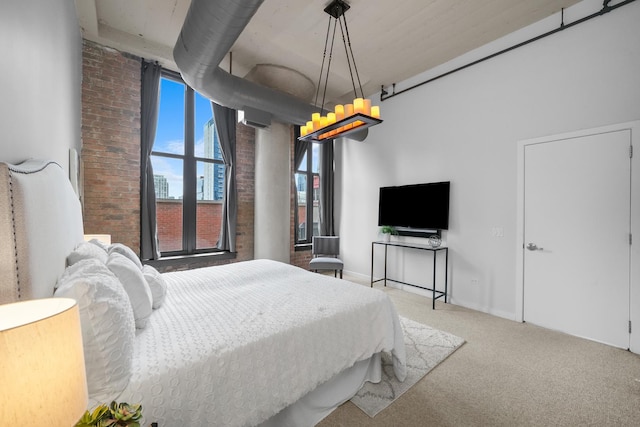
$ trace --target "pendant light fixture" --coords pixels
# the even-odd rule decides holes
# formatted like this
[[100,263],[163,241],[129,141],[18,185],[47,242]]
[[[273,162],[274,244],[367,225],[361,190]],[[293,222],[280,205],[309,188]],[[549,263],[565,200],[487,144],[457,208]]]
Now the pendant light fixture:
[[[325,60],[327,56],[327,48],[329,44],[329,35],[333,33],[331,40],[327,65],[320,113],[313,113],[310,121],[301,127],[299,140],[305,141],[322,142],[344,136],[367,128],[377,124],[381,123],[379,106],[371,106],[371,99],[365,99],[352,50],[345,14],[350,7],[344,0],[333,0],[324,10],[329,16],[329,23],[326,37],[320,76],[317,87],[315,105],[318,105],[318,99],[324,71]],[[324,105],[336,31],[338,26],[340,27],[355,97],[351,104],[341,105],[336,105],[334,111],[325,110]],[[358,94],[354,77],[354,73],[357,80],[360,93]]]

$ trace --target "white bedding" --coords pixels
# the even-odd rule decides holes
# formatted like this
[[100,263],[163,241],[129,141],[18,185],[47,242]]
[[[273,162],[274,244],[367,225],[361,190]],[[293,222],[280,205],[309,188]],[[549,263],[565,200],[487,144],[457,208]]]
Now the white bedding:
[[312,273],[290,265],[268,260],[256,260],[221,266],[163,274],[167,284],[166,301],[150,317],[146,328],[137,331],[134,351],[133,374],[129,384],[117,400],[142,403],[146,423],[157,421],[162,427],[181,426],[235,426],[256,425],[268,419],[318,386],[359,361],[364,360],[381,351],[389,351],[393,354],[396,376],[402,381],[406,375],[403,333],[394,305],[382,291]]
[[[131,343],[120,348],[109,334],[117,334],[122,322],[93,334],[102,346],[99,355],[85,351],[96,362],[104,355],[113,356],[114,371],[102,369],[107,384],[117,376],[129,377],[129,364],[122,361],[131,356],[134,361],[131,378],[125,390],[112,399],[142,404],[146,424],[157,420],[161,427],[255,425],[274,427],[312,425],[356,392],[362,381],[380,379],[379,351],[392,351],[397,378],[405,377],[405,354],[401,326],[393,305],[383,292],[310,272],[282,263],[260,260],[163,275],[168,285],[165,302],[150,315],[145,329],[137,330],[130,356]],[[62,168],[53,162],[33,160],[17,166],[0,163],[0,240],[7,243],[7,256],[0,259],[0,303],[52,296],[57,281],[64,274],[68,256],[83,240],[81,205]],[[108,308],[104,300],[85,312],[97,314],[99,322],[108,321],[121,306]],[[97,283],[88,281],[85,287],[94,297]],[[118,389],[104,391],[109,394],[118,394]],[[89,410],[99,402],[90,401]]]
[[[157,420],[161,427],[255,425],[273,427],[313,425],[339,404],[352,397],[365,380],[380,381],[380,350],[394,353],[396,373],[400,380],[405,376],[405,355],[401,327],[393,305],[383,292],[271,261],[250,261],[226,266],[166,274],[167,294],[164,303],[151,313],[145,329],[133,331],[127,345],[118,346],[117,334],[126,326],[119,320],[110,327],[114,314],[124,304],[113,299],[92,300],[83,298],[84,314],[96,316],[83,332],[103,346],[97,351],[85,348],[87,368],[105,361],[113,370],[97,367],[107,386],[120,377],[130,379],[122,394],[119,387],[105,389],[101,404],[114,400],[143,404],[146,425]],[[80,203],[63,169],[54,162],[32,160],[17,166],[0,163],[0,240],[7,243],[7,256],[0,259],[0,303],[54,296],[54,287],[65,271],[68,257],[83,240],[82,214]],[[94,281],[82,281],[87,297],[98,297],[98,290],[110,284],[96,277]],[[91,400],[88,409],[99,403]],[[105,328],[92,330],[97,324]],[[129,375],[131,359],[134,367]]]

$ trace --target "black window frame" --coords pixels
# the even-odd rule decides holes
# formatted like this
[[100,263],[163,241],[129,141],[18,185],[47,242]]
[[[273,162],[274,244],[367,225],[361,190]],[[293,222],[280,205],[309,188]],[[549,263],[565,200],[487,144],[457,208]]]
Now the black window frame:
[[[298,168],[294,171],[294,180],[296,193],[294,198],[295,200],[295,222],[294,226],[295,240],[295,245],[299,247],[303,247],[311,245],[314,232],[313,212],[314,212],[314,194],[313,183],[316,176],[319,184],[319,190],[322,185],[319,172],[313,172],[313,155],[314,143],[309,142],[306,151],[306,170]],[[298,191],[296,175],[301,174],[306,175],[306,187],[305,191],[306,197],[306,215],[305,222],[307,225],[306,229],[307,231],[304,239],[298,239],[298,230],[300,225]],[[301,161],[300,167],[303,166]]]
[[[160,78],[171,80],[184,85],[185,89],[184,110],[184,154],[167,153],[151,150],[151,156],[161,157],[182,160],[183,164],[182,234],[182,250],[160,252],[163,257],[180,256],[212,253],[227,252],[216,247],[197,249],[197,182],[198,178],[197,169],[198,162],[225,165],[223,160],[195,156],[195,90],[186,84],[179,73],[170,70],[162,69]],[[225,175],[225,189],[227,177]]]

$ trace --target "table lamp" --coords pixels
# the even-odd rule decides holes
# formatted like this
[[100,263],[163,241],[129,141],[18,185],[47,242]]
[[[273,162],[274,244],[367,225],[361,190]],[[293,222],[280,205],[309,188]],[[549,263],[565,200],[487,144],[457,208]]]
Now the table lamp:
[[89,240],[95,239],[103,243],[103,244],[110,245],[111,243],[111,235],[109,234],[85,234],[84,236],[84,240],[87,241],[91,241]]
[[64,298],[47,298],[0,305],[0,424],[8,426],[74,426],[87,409],[88,398],[79,311],[75,300]]

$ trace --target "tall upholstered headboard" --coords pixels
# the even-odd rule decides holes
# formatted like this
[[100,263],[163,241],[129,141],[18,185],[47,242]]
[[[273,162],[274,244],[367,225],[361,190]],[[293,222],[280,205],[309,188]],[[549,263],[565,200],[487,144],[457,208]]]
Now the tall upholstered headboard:
[[57,280],[62,274],[66,266],[66,258],[83,238],[82,210],[79,200],[61,166],[54,162],[38,160],[29,160],[18,165],[0,163],[0,304],[29,299],[51,297]]

